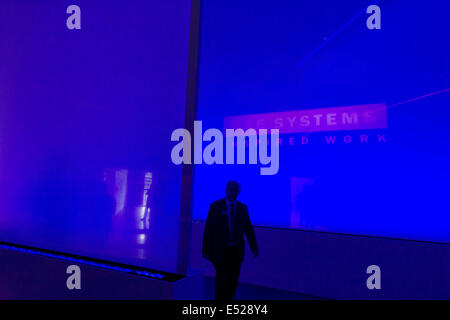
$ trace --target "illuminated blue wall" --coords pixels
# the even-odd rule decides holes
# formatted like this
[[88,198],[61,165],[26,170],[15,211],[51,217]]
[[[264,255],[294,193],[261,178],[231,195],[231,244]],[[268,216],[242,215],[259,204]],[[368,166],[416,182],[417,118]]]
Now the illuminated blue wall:
[[[387,106],[387,128],[360,130],[281,134],[279,173],[273,176],[260,176],[259,165],[199,165],[195,167],[194,218],[202,220],[206,218],[209,203],[224,196],[225,182],[234,178],[242,184],[241,200],[249,206],[252,222],[256,225],[445,242],[450,242],[449,194],[450,133],[448,129],[450,97],[450,51],[448,14],[450,7],[448,1],[376,1],[381,10],[381,30],[369,30],[366,26],[366,7],[376,2],[364,1],[239,1],[232,0],[225,2],[203,1],[200,55],[198,120],[203,120],[204,128],[224,128],[224,118],[231,116],[383,103]],[[325,136],[336,136],[336,144],[325,144]],[[301,145],[302,136],[309,137],[309,144]],[[368,143],[360,143],[362,134],[368,136]],[[351,136],[352,143],[344,143],[344,136]]]

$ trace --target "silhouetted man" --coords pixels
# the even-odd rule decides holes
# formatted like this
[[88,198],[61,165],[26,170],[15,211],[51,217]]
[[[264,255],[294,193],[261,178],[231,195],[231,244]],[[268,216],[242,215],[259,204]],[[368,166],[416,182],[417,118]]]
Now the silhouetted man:
[[215,300],[232,300],[234,296],[238,283],[241,264],[244,258],[245,245],[243,236],[244,232],[254,257],[258,257],[258,248],[254,231],[249,217],[248,208],[246,205],[236,200],[240,192],[240,185],[234,181],[229,181],[226,187],[226,198],[211,203],[205,227],[202,252],[204,257],[213,263],[216,271],[215,288]]

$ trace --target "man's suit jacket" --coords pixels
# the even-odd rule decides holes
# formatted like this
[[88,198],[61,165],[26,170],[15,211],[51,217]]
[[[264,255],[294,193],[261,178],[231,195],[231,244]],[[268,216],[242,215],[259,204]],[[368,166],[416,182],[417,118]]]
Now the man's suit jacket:
[[[227,207],[226,198],[213,202],[210,206],[203,236],[203,246],[202,251],[203,257],[209,260],[214,264],[220,264],[224,262],[225,253],[229,238],[229,222],[227,211]],[[237,225],[238,243],[237,243],[240,261],[244,260],[245,246],[243,235],[245,232],[251,251],[254,252],[257,250],[257,243],[254,231],[249,218],[248,207],[244,204],[236,200],[236,211]]]

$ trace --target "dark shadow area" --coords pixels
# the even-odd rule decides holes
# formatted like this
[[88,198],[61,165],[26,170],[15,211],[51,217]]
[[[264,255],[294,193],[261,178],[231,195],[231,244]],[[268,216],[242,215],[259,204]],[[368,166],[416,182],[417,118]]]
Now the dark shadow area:
[[[235,296],[234,300],[327,300],[327,298],[319,297],[287,291],[271,288],[248,284],[243,283],[239,283]],[[205,277],[205,300],[214,300],[214,278],[210,277]]]

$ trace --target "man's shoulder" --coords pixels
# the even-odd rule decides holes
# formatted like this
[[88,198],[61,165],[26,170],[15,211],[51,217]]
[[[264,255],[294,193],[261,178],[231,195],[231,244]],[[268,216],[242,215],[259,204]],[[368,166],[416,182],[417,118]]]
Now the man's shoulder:
[[[213,208],[221,208],[225,206],[226,206],[226,199],[224,198],[217,200],[211,203],[210,206]],[[238,207],[242,208],[240,209],[248,210],[248,206],[245,204],[239,201],[236,201],[237,208]]]
[[237,205],[238,206],[239,206],[243,209],[248,210],[248,206],[245,204],[239,201],[236,201]]
[[211,207],[215,207],[222,206],[225,204],[226,204],[225,198],[221,199],[215,201],[210,204]]

